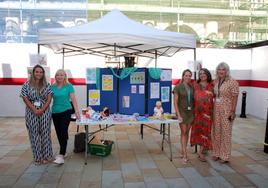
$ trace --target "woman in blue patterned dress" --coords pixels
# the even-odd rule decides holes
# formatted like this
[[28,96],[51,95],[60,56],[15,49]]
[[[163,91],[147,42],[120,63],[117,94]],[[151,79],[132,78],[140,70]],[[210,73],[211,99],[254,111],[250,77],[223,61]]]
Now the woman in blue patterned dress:
[[26,105],[25,115],[26,125],[28,132],[34,159],[36,165],[37,164],[46,163],[52,160],[53,152],[52,153],[51,130],[51,112],[49,107],[52,97],[52,91],[49,83],[47,83],[45,76],[45,71],[43,67],[37,64],[33,69],[31,74],[30,79],[23,84],[22,89],[20,95],[23,99],[23,100]]

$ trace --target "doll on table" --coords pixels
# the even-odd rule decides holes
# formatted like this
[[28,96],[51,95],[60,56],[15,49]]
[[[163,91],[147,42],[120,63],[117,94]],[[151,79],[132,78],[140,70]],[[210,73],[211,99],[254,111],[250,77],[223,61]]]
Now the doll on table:
[[90,119],[97,120],[101,120],[106,118],[109,117],[110,113],[109,109],[108,107],[104,107],[102,112],[99,113],[95,111],[89,106],[87,108],[87,114],[89,114]]
[[154,116],[159,119],[163,119],[165,117],[163,115],[164,111],[162,107],[162,105],[161,101],[157,101],[156,104],[156,106],[154,108]]

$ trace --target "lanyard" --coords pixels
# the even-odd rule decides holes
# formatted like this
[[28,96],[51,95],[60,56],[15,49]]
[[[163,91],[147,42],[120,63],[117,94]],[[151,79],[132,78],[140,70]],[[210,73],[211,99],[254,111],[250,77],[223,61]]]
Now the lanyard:
[[191,91],[189,87],[187,90],[188,103],[188,107],[192,106],[190,105],[191,103],[190,104],[191,100]]
[[218,85],[218,89],[217,98],[219,98],[220,94],[220,89],[225,80],[220,81],[222,82],[219,81]]
[[190,106],[191,108],[191,90],[189,86],[185,84],[184,86],[187,92],[187,100],[188,104],[187,102],[188,106],[188,110]]

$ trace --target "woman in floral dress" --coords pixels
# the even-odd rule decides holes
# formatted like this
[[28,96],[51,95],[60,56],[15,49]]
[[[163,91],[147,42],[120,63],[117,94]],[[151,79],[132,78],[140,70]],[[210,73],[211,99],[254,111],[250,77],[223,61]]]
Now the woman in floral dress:
[[199,145],[200,146],[200,150],[198,154],[199,156],[199,160],[205,162],[206,160],[204,154],[204,152],[211,149],[211,130],[213,114],[213,84],[210,72],[207,69],[203,68],[199,71],[199,78],[194,86],[194,90],[195,112],[195,117],[194,122],[192,126],[191,132],[191,136],[190,140],[191,146]]
[[237,81],[233,79],[230,75],[230,69],[227,63],[222,62],[217,66],[216,71],[216,76],[214,90],[216,97],[214,107],[214,122],[212,130],[212,139],[213,153],[212,153],[214,161],[220,160],[221,163],[225,163],[229,161],[231,154],[231,144],[232,130],[233,122],[235,118],[235,114],[237,103],[238,96],[239,92],[239,85]]

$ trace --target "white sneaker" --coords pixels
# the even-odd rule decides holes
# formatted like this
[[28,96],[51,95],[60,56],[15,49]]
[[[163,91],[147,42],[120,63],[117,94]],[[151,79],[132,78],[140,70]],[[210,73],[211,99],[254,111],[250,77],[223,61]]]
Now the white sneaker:
[[63,155],[58,155],[57,157],[56,155],[56,159],[52,162],[54,163],[59,164],[64,164],[64,160]]

